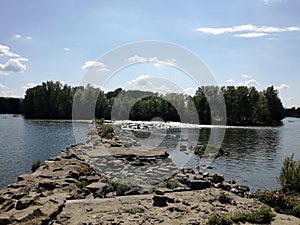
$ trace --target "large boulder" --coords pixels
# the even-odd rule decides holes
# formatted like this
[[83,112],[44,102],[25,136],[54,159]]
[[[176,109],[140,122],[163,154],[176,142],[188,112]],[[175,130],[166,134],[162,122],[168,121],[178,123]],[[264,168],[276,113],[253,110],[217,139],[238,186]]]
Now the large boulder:
[[206,180],[191,180],[189,183],[189,187],[193,190],[202,190],[210,187],[211,186],[211,182]]

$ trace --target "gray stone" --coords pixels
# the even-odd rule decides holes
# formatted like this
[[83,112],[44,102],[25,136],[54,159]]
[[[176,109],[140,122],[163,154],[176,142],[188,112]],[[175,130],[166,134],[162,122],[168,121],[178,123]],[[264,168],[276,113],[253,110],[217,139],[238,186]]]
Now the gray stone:
[[8,216],[0,215],[0,224],[3,225],[7,225],[12,223],[10,222],[12,222]]
[[200,190],[208,188],[211,186],[211,182],[203,180],[191,180],[189,184],[189,187],[193,190]]
[[95,182],[97,183],[88,184],[90,185],[86,186],[87,189],[93,193],[100,190],[102,192],[108,185],[105,183],[99,182]]
[[22,199],[17,201],[15,206],[16,210],[22,210],[27,208],[31,205],[32,205],[34,201],[33,200],[33,199],[28,198],[26,199]]
[[225,181],[224,176],[223,175],[215,174],[212,176],[212,182],[216,184],[217,183],[223,183],[221,182]]
[[55,189],[56,183],[52,181],[41,181],[43,182],[39,183],[38,187],[41,188],[43,188],[47,190],[51,190]]
[[162,207],[168,206],[167,202],[169,198],[165,196],[159,195],[154,195],[154,197],[152,198],[154,202],[153,201],[153,206]]

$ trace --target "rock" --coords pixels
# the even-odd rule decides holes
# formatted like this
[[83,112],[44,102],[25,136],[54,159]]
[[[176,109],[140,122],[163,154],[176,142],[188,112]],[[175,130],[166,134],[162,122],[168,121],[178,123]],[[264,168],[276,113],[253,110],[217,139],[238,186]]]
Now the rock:
[[93,175],[95,176],[87,176],[86,179],[88,183],[92,183],[97,182],[102,178],[98,175]]
[[219,183],[223,183],[221,182],[225,181],[224,176],[223,175],[215,174],[212,176],[212,182],[216,184]]
[[193,179],[196,180],[203,180],[204,177],[201,175],[195,175]]
[[250,190],[251,189],[247,186],[239,185],[238,184],[237,189],[244,192],[249,192]]
[[52,179],[53,177],[53,176],[45,174],[40,174],[39,177],[43,179]]
[[153,206],[159,207],[163,207],[168,206],[167,202],[169,198],[165,196],[161,195],[154,195],[154,197],[152,198],[154,202],[153,201]]
[[0,215],[0,224],[2,225],[6,225],[11,224],[12,221],[11,221],[9,217],[4,215]]
[[93,193],[97,191],[102,191],[100,192],[104,191],[104,190],[108,185],[105,183],[99,182],[94,183],[90,184],[87,186],[86,187],[89,191]]
[[32,205],[34,201],[32,200],[34,199],[28,198],[26,199],[22,199],[17,201],[15,206],[16,210],[22,210],[27,208],[31,205]]
[[166,193],[161,189],[157,189],[155,192],[156,195],[164,195]]
[[5,200],[5,203],[1,208],[2,211],[7,212],[14,208],[15,202],[10,199],[9,198],[6,202]]
[[56,183],[55,183],[52,181],[42,181],[42,182],[38,184],[39,189],[40,188],[43,188],[50,191],[51,190],[55,189]]
[[[13,195],[12,194],[11,198],[14,199],[18,200],[22,198],[28,194],[25,193],[17,193]],[[0,202],[1,204],[1,200],[0,198]]]
[[189,187],[193,190],[200,190],[208,188],[211,186],[211,182],[204,180],[191,180],[189,184]]
[[79,173],[76,171],[70,171],[68,176],[66,177],[69,178],[79,179]]
[[0,204],[2,204],[7,200],[1,196],[0,197]]
[[223,182],[220,186],[221,189],[228,191],[230,191],[232,187],[228,182]]

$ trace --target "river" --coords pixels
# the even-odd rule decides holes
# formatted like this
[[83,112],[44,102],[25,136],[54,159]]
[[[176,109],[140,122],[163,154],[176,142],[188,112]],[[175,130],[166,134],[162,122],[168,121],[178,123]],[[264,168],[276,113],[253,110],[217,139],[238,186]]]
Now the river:
[[[244,184],[250,187],[252,191],[259,189],[274,189],[280,187],[276,179],[279,174],[284,158],[295,153],[295,159],[300,159],[300,152],[298,149],[300,146],[300,119],[294,118],[284,118],[282,127],[227,127],[225,136],[222,147],[226,151],[230,153],[228,156],[217,159],[211,165],[210,173],[220,173],[224,174],[227,180],[234,179],[239,183]],[[73,124],[69,122],[26,120],[21,116],[0,115],[0,138],[1,142],[0,155],[0,188],[6,187],[6,185],[15,181],[17,176],[31,171],[32,162],[36,160],[45,160],[58,154],[63,149],[77,142],[83,142],[88,126],[86,123],[76,123],[76,139],[73,130]],[[208,139],[210,132],[210,127],[202,127],[200,131],[200,140],[204,142]],[[200,159],[196,156],[192,155],[186,165],[194,167],[198,165]],[[189,132],[199,132],[197,129],[182,129],[182,132],[187,134],[187,138]]]

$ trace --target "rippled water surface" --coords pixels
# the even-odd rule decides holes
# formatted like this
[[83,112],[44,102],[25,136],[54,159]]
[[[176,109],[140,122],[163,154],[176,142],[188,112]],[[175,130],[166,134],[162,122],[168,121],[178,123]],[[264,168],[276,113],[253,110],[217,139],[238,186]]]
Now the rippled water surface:
[[[213,168],[208,171],[212,173],[223,173],[226,179],[233,179],[240,183],[250,186],[252,190],[265,188],[272,189],[279,187],[276,178],[279,174],[282,163],[285,157],[295,153],[295,158],[300,160],[300,119],[292,118],[286,118],[283,122],[283,126],[275,128],[243,127],[244,128],[230,127],[226,128],[225,138],[222,146],[224,150],[230,152],[229,156],[223,157],[218,159],[211,164]],[[24,173],[30,172],[33,160],[44,160],[58,154],[63,149],[78,142],[83,142],[87,131],[88,125],[83,123],[76,123],[76,138],[74,137],[73,124],[69,122],[26,120],[21,116],[15,117],[11,115],[0,115],[0,189],[10,183],[15,181],[17,176]],[[180,166],[182,164],[194,167],[202,163],[197,156],[179,150],[174,150],[176,145],[190,145],[189,141],[184,142],[179,142],[171,138],[165,138],[164,143],[176,165]],[[210,128],[204,127],[200,129],[181,129],[181,137],[188,137],[200,134],[199,141],[206,142],[210,134]],[[153,144],[155,136],[154,134],[149,141],[149,145]],[[170,136],[178,134],[178,131],[174,131]],[[157,139],[162,139],[158,135]]]
[[41,121],[33,120],[26,120],[21,116],[15,117],[11,115],[0,115],[0,188],[1,188],[15,181],[18,175],[25,173],[31,172],[32,161],[39,160],[43,161],[58,154],[63,149],[77,142],[83,142],[88,125],[83,123],[76,123],[76,132],[82,132],[81,139],[75,140],[72,123],[68,122]]

